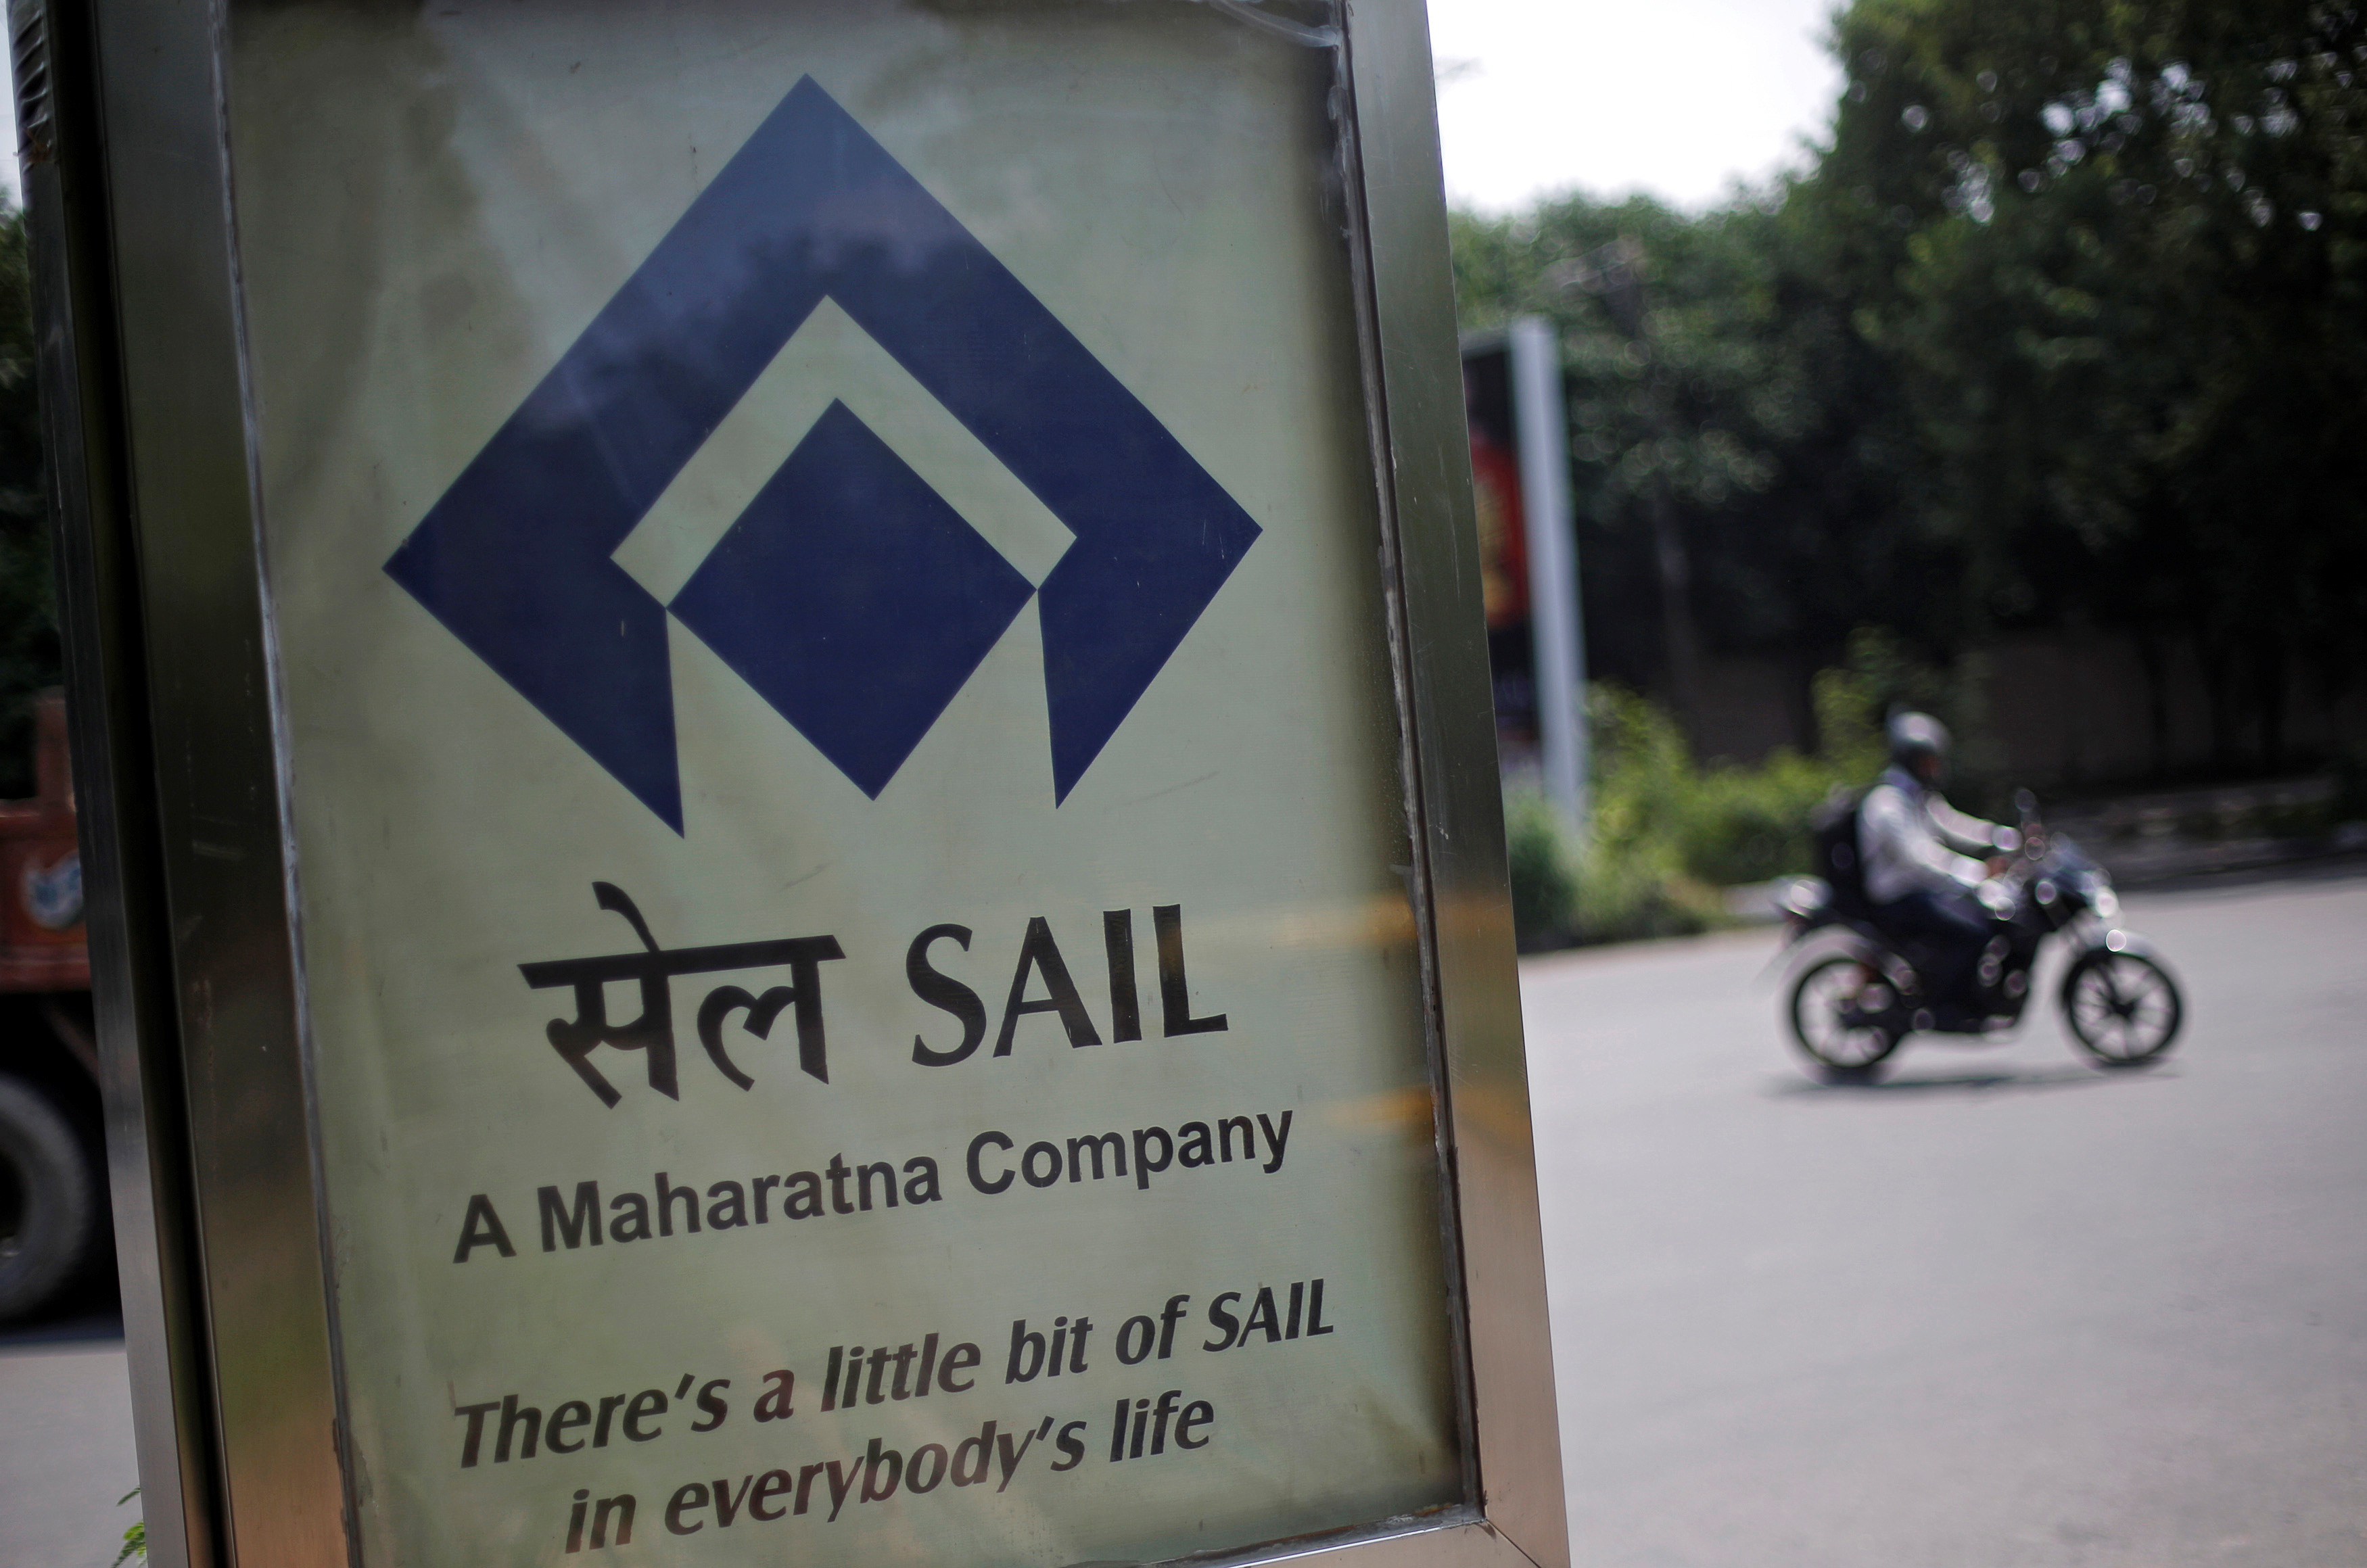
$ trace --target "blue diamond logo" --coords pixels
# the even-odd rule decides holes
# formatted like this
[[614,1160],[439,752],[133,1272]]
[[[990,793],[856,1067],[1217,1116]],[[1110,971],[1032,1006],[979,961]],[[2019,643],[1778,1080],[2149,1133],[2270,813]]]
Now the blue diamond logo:
[[843,403],[833,402],[671,603],[670,610],[866,794],[876,798],[1032,595],[1033,586]]
[[[684,829],[665,607],[616,562],[613,555],[823,298],[832,299],[1076,536],[1035,593],[1042,637],[1054,801],[1063,801],[1109,742],[1262,531],[1168,430],[975,236],[810,77],[791,89],[386,561],[385,570],[484,662],[677,833]],[[810,434],[671,608],[860,786],[875,797],[1026,599],[1025,583],[858,421],[842,412]]]

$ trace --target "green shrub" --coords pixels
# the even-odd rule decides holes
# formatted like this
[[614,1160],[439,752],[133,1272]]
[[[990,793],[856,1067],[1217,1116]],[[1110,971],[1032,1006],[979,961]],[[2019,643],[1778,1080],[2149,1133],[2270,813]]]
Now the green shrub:
[[1670,871],[1713,887],[1761,881],[1810,869],[1809,816],[1839,781],[1862,782],[1863,752],[1880,748],[1873,728],[1863,717],[1863,687],[1843,672],[1826,672],[1835,679],[1819,678],[1819,705],[1833,711],[1828,732],[1849,721],[1853,731],[1841,734],[1844,765],[1780,749],[1757,767],[1697,768],[1680,728],[1666,712],[1635,694],[1604,685],[1591,693],[1600,765],[1594,824],[1596,840],[1632,859],[1651,846]]
[[1577,899],[1575,876],[1561,824],[1547,803],[1535,794],[1519,791],[1506,801],[1507,846],[1513,916],[1518,944],[1524,952],[1568,942],[1575,930]]
[[1523,951],[1691,933],[1705,930],[1723,918],[1723,904],[1715,890],[1684,874],[1662,845],[1649,840],[1593,837],[1576,846],[1549,805],[1535,793],[1521,791],[1507,798],[1508,847],[1516,937]]
[[1811,682],[1811,697],[1818,739],[1818,760],[1829,771],[1856,779],[1869,778],[1884,765],[1887,749],[1883,728],[1883,699],[1874,679],[1856,669],[1828,669],[1818,671]]
[[1576,935],[1580,942],[1596,943],[1693,934],[1727,921],[1724,905],[1716,891],[1688,876],[1647,844],[1614,845],[1598,840],[1590,842],[1579,862]]
[[1589,713],[1593,749],[1591,816],[1582,842],[1575,842],[1547,804],[1533,792],[1515,792],[1506,802],[1515,928],[1524,949],[1683,934],[1708,930],[1727,920],[1721,888],[1812,870],[1811,817],[1837,787],[1863,787],[1884,765],[1883,719],[1893,705],[1937,710],[1965,729],[1977,725],[1969,665],[1945,674],[1916,663],[1886,633],[1862,632],[1852,639],[1849,667],[1820,671],[1811,685],[1820,748],[1813,757],[1782,747],[1755,766],[1700,766],[1675,719],[1643,696],[1605,682],[1589,688]]
[[1808,818],[1838,782],[1830,768],[1784,749],[1758,769],[1716,768],[1696,778],[1679,840],[1683,869],[1701,880],[1719,886],[1762,882],[1781,875],[1805,874],[1813,868]]

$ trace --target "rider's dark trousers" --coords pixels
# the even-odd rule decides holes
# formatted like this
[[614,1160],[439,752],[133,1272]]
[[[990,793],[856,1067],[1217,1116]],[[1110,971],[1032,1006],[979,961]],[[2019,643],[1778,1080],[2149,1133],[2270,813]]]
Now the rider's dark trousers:
[[1890,903],[1876,907],[1877,923],[1897,936],[1919,940],[1936,951],[1929,978],[1935,1001],[1965,1001],[1970,998],[1972,977],[1991,933],[1985,911],[1969,890],[1947,892],[1919,888]]

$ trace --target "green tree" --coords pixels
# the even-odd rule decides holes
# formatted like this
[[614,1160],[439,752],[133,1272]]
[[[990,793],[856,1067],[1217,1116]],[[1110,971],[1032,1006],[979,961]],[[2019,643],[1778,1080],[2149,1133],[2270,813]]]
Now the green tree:
[[[1565,349],[1586,616],[1598,673],[1669,691],[1672,660],[1660,601],[1662,535],[1672,531],[1682,563],[1687,610],[1712,652],[1775,651],[1796,657],[1804,707],[1809,672],[1841,660],[1854,630],[1880,625],[1931,660],[1944,661],[1974,637],[1950,539],[1916,522],[1917,434],[1893,366],[1859,329],[1850,254],[1811,185],[1787,180],[1693,218],[1641,199],[1606,205],[1573,196],[1520,220],[1455,220],[1459,302],[1467,326],[1483,326],[1534,311],[1558,324]],[[1624,302],[1603,275],[1617,266],[1630,273]]]
[[2283,0],[2240,7],[2179,0],[1857,0],[1835,26],[1848,85],[1815,186],[1826,225],[1856,258],[1862,333],[1897,369],[1929,468],[1923,521],[1964,550],[1966,589],[1983,620],[2092,621],[2130,633],[2157,668],[2165,643],[2182,634],[2200,645],[2224,757],[2249,741],[2263,762],[2282,761],[2283,706],[2297,677],[2336,691],[2354,681],[2367,632],[2367,558],[2351,425],[2367,389],[2367,16],[2355,6]]
[[1590,639],[1606,673],[1669,691],[1676,619],[1659,608],[1670,538],[1684,566],[1683,615],[1717,649],[1792,654],[1801,673],[1840,661],[1857,627],[1883,627],[1920,663],[1954,668],[2003,628],[2094,625],[2128,636],[2154,672],[2157,755],[2167,755],[2167,658],[2186,639],[2202,654],[2223,759],[2282,761],[2285,705],[2303,681],[2333,696],[2358,681],[2367,652],[2367,494],[2352,477],[2353,426],[2367,382],[2367,10],[2326,0],[1854,0],[1835,17],[1831,43],[1846,72],[1829,140],[1808,170],[1700,215],[1569,197],[1519,220],[1456,221],[1456,280],[1467,325],[1541,311],[1564,333]]

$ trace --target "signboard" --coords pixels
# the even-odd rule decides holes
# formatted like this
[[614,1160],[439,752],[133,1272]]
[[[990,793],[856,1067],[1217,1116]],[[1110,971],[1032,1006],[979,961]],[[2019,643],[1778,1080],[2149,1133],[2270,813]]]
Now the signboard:
[[1518,317],[1502,331],[1471,334],[1463,344],[1463,367],[1489,655],[1500,737],[1509,776],[1523,784],[1534,781],[1573,833],[1586,829],[1589,772],[1584,644],[1569,485],[1563,373],[1558,333],[1546,318]]
[[1463,370],[1471,455],[1484,612],[1489,637],[1490,667],[1497,721],[1502,744],[1528,752],[1539,744],[1539,720],[1532,627],[1534,615],[1519,436],[1507,344],[1492,333],[1464,348]]
[[[471,0],[434,8],[233,6],[213,63],[234,222],[230,285],[286,974],[211,960],[258,1008],[234,1039],[185,979],[177,1002],[226,1495],[183,1500],[190,1528],[286,1561],[1081,1564],[1423,1541],[1428,1553],[1561,1555],[1558,1491],[1507,1438],[1552,1457],[1551,1406],[1493,805],[1430,710],[1441,690],[1486,689],[1480,615],[1437,586],[1468,550],[1467,491],[1409,495],[1393,481],[1420,399],[1392,300],[1403,293],[1362,160],[1430,129],[1376,135],[1368,107],[1425,59],[1415,6],[1357,22],[1322,5],[745,4],[583,7]],[[326,1529],[303,1423],[266,1407],[266,1362],[334,1413],[337,1529]],[[279,1269],[284,1335],[242,1337],[232,1263]],[[269,1097],[301,1108],[302,1150],[236,1186]],[[244,842],[167,882],[173,909],[198,912]],[[1451,322],[1426,271],[1431,373],[1453,381]],[[177,631],[162,576],[142,585],[161,665]],[[255,1517],[275,1487],[300,1504],[295,1526]],[[206,1083],[251,1089],[236,1128]],[[1434,149],[1415,220],[1436,226]],[[288,1061],[265,1060],[283,994]]]

